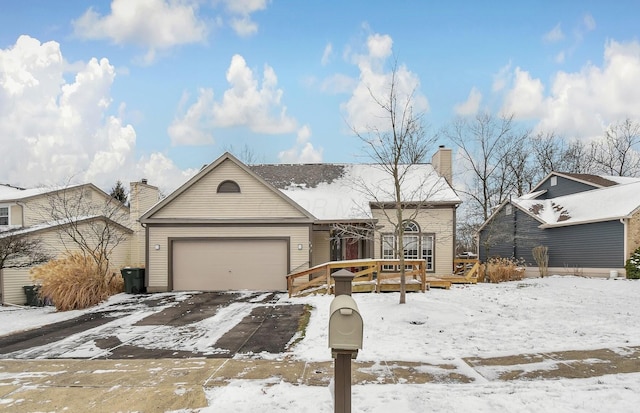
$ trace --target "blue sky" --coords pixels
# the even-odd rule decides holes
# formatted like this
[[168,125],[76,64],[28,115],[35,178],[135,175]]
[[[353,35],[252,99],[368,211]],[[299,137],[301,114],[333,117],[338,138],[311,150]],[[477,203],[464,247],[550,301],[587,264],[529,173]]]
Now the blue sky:
[[611,123],[627,117],[640,119],[640,47],[637,20],[640,10],[638,1],[434,2],[226,0],[133,0],[51,2],[26,0],[19,2],[3,2],[0,18],[0,141],[7,150],[0,169],[0,182],[29,186],[60,183],[67,180],[90,181],[108,190],[118,178],[126,182],[144,177],[168,191],[231,147],[238,151],[247,146],[260,162],[361,162],[361,144],[349,130],[374,123],[376,118],[366,89],[381,91],[395,59],[403,85],[417,90],[417,105],[434,134],[459,116],[473,116],[476,112],[510,113],[536,130],[551,131],[574,139],[594,139]]

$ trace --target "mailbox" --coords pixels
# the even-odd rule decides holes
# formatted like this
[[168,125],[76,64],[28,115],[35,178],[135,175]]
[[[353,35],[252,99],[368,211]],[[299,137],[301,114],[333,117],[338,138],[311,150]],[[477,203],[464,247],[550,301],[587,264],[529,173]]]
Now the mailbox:
[[349,351],[356,351],[362,349],[363,337],[363,322],[356,303],[352,297],[348,295],[339,295],[334,298],[330,306],[329,333],[329,346],[334,352],[342,350]]

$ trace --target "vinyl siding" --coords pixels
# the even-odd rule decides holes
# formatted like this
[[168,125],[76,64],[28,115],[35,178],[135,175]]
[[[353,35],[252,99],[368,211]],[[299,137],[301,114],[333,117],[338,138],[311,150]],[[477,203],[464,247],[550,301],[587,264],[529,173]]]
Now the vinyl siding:
[[[89,185],[84,187],[76,187],[68,189],[65,198],[70,199],[79,196],[79,191],[87,191],[88,196],[83,194],[85,204],[78,213],[81,215],[95,215],[104,214],[106,202],[111,198]],[[51,221],[51,217],[50,212],[51,208],[50,203],[50,198],[45,194],[24,201],[24,226],[27,227],[42,223]],[[121,213],[113,214],[111,218],[126,226],[129,224],[129,210],[125,206],[121,206]],[[54,197],[57,195],[50,195]]]
[[22,206],[18,205],[11,205],[9,215],[10,213],[10,225],[15,226],[21,226],[23,225],[22,212]]
[[546,190],[547,192],[539,198],[548,199],[571,194],[592,190],[598,188],[597,186],[586,184],[562,177],[557,176],[557,185],[551,187],[550,176],[537,190]]
[[537,227],[541,224],[525,213],[513,207],[514,215],[508,216],[504,214],[504,207],[480,233],[480,259],[485,262],[487,258],[485,243],[491,231],[504,231],[506,235],[497,242],[490,244],[489,256],[494,256],[524,258],[527,264],[531,266],[537,266],[532,255],[532,249],[538,245],[546,245],[549,249],[549,267],[590,268],[618,268],[624,265],[624,225],[618,221],[611,221],[542,229]]
[[318,265],[330,261],[330,236],[329,231],[312,231],[312,266]]
[[[298,210],[283,198],[279,196],[235,164],[227,160],[196,182],[177,197],[154,214],[151,218],[224,218],[228,219],[237,218],[267,218],[304,217],[303,213]],[[217,193],[218,184],[226,180],[234,181],[240,186],[241,193]]]
[[[147,279],[149,291],[166,291],[169,286],[169,257],[168,238],[210,237],[214,238],[235,237],[290,237],[290,256],[289,271],[305,269],[309,264],[309,252],[308,247],[310,242],[308,226],[223,226],[159,226],[149,225],[149,241]],[[298,243],[303,245],[302,251],[297,249]],[[158,250],[154,249],[156,245],[160,246]]]
[[[3,282],[3,301],[8,303],[21,305],[27,302],[22,286],[34,284],[30,277],[30,268],[25,269],[6,269],[2,270]],[[35,238],[39,238],[43,249],[54,258],[59,258],[67,251],[72,252],[80,249],[64,235],[62,240],[54,229],[49,231],[43,232],[34,235]],[[110,258],[110,263],[112,271],[118,272],[120,268],[129,265],[129,241],[127,240],[117,246]]]
[[[455,209],[451,208],[424,208],[419,212],[417,217],[413,219],[420,227],[422,233],[427,234],[433,233],[435,236],[434,267],[435,275],[448,275],[452,274],[454,254],[454,231]],[[378,219],[378,224],[379,228],[374,238],[374,258],[380,258],[382,254],[381,247],[381,234],[393,232],[393,227],[381,209],[372,209],[373,218]],[[409,218],[410,213],[407,210],[404,214],[405,219]]]
[[130,228],[134,231],[131,238],[131,262],[133,266],[142,267],[145,265],[145,230],[142,226],[139,221],[140,216],[159,201],[159,193],[158,188],[138,182],[132,182],[130,185]]
[[[514,257],[520,259],[524,259],[527,265],[534,265],[535,262],[533,258],[532,249],[539,245],[547,245],[548,231],[538,228],[541,223],[514,206],[511,207],[512,213],[507,216],[505,207],[502,208],[485,227],[480,235],[480,248],[479,255],[481,261],[486,261],[487,257]],[[490,236],[490,240],[486,239]]]

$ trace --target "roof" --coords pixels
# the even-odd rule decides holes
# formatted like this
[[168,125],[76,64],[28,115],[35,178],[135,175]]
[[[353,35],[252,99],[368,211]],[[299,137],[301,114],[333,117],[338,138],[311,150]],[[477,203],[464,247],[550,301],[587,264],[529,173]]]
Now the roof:
[[[248,166],[251,170],[320,220],[347,220],[371,218],[370,203],[393,202],[393,178],[379,164],[267,164]],[[427,202],[435,204],[459,204],[461,200],[444,178],[439,176],[431,164],[417,164],[408,166],[402,166],[401,170],[407,170],[403,186],[403,201],[408,202]]]
[[558,173],[558,175],[570,177],[576,180],[585,182],[590,183],[599,187],[607,187],[612,186],[618,183],[603,176],[596,175],[590,174],[566,173]]
[[[60,227],[69,223],[69,220],[65,219],[66,220],[59,220],[37,224],[27,227],[10,227],[5,230],[0,230],[0,238],[2,238],[14,235],[20,235],[31,234],[45,231]],[[92,215],[90,216],[79,217],[73,220],[77,223],[89,222],[95,220],[103,220],[125,232],[132,233],[133,230],[103,215]]]
[[[93,186],[93,184],[80,184],[57,187],[50,187],[28,188],[30,189],[21,188],[6,184],[0,184],[0,203],[7,202],[17,201],[48,193],[55,192],[60,190],[89,185]],[[97,190],[101,191],[96,187]]]
[[640,181],[636,179],[629,183],[618,184],[549,199],[538,200],[525,198],[515,198],[511,200],[513,204],[542,222],[544,227],[553,227],[614,220],[629,217],[640,205]]

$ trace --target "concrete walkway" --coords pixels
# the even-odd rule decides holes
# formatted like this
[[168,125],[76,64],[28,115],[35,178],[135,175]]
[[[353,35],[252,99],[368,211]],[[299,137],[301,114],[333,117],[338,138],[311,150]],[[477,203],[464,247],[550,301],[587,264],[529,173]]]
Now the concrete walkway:
[[[216,386],[225,386],[232,380],[258,380],[276,377],[289,383],[311,386],[327,386],[333,374],[333,362],[306,362],[290,360],[275,361],[252,359],[175,359],[135,360],[0,360],[0,412],[17,412],[52,411],[56,412],[121,411],[160,412],[184,409],[196,409],[208,406],[204,390]],[[462,383],[519,380],[539,380],[563,378],[584,378],[612,374],[640,372],[640,347],[532,354],[493,358],[470,358],[438,364],[390,361],[376,363],[355,361],[352,366],[353,384],[426,383]]]

